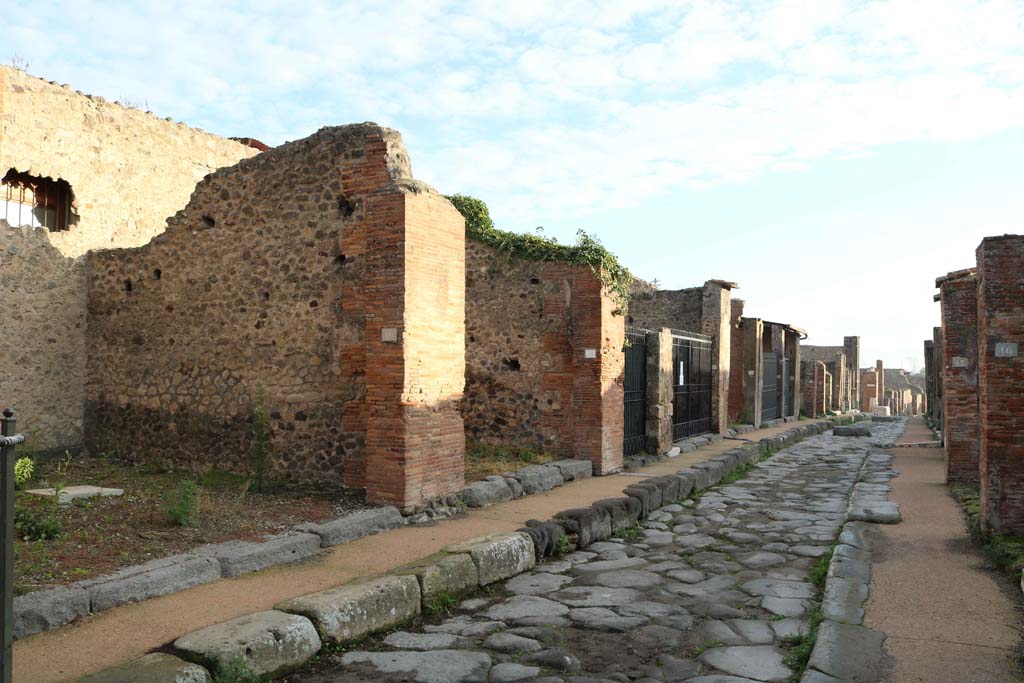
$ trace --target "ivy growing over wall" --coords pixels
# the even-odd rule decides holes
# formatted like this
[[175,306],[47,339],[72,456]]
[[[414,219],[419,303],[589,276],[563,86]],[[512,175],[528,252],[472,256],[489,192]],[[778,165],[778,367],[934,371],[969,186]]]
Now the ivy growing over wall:
[[611,295],[616,303],[616,314],[625,315],[628,310],[630,291],[634,278],[628,269],[594,237],[578,229],[576,245],[562,245],[554,239],[535,234],[521,234],[496,229],[486,203],[479,199],[465,195],[457,194],[445,196],[466,219],[466,237],[491,247],[505,255],[529,260],[559,262],[588,265]]

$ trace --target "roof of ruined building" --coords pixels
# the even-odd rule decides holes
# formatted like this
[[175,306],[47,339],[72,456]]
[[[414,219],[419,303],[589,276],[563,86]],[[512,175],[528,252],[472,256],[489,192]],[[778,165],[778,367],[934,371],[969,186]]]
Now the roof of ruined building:
[[267,151],[272,148],[268,145],[257,139],[249,137],[230,137],[229,139],[258,150],[261,152]]

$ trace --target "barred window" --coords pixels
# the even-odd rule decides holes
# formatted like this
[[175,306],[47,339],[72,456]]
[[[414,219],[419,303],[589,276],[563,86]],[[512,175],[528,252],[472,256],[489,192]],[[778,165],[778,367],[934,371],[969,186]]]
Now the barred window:
[[78,218],[75,208],[74,195],[69,183],[63,180],[38,177],[10,169],[0,181],[0,219],[4,219],[12,226],[44,227],[51,231],[64,231],[77,222]]

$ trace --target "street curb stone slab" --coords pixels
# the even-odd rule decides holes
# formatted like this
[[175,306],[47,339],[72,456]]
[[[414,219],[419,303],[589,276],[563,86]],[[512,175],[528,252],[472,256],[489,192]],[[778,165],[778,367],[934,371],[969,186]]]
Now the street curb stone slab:
[[262,542],[230,541],[224,543],[202,546],[193,550],[193,554],[215,558],[220,564],[222,577],[233,577],[276,565],[294,562],[314,556],[320,552],[320,536],[309,533],[285,534],[269,537]]
[[358,511],[334,520],[318,524],[309,523],[294,527],[299,531],[318,535],[322,547],[331,547],[386,530],[402,527],[406,522],[398,509],[392,506]]
[[58,587],[14,597],[14,638],[19,639],[35,633],[59,627],[89,614],[90,601],[88,592],[80,587]]
[[220,671],[240,657],[253,672],[265,678],[273,678],[297,669],[321,649],[321,641],[312,623],[304,617],[275,610],[268,610],[216,624],[180,637],[173,644],[174,649],[185,658],[204,665],[215,671]]
[[396,575],[414,575],[419,583],[421,600],[425,607],[434,598],[442,594],[458,595],[476,589],[479,584],[478,572],[475,564],[468,554],[453,554],[437,553],[392,571]]
[[319,592],[284,601],[274,607],[278,610],[307,617],[313,621],[321,634],[335,642],[341,643],[401,624],[420,614],[421,602],[419,584],[415,576],[386,576],[359,580]]
[[91,609],[94,613],[129,603],[177,592],[198,585],[221,579],[221,566],[216,558],[187,554],[181,554],[158,559],[123,569],[108,575],[75,584],[89,593]]
[[165,653],[151,653],[127,663],[107,669],[80,679],[75,683],[214,683],[211,675],[204,667]]
[[514,576],[535,566],[536,558],[534,544],[531,538],[522,532],[496,533],[468,540],[445,548],[446,553],[468,553],[477,567],[479,585],[484,586],[497,581]]

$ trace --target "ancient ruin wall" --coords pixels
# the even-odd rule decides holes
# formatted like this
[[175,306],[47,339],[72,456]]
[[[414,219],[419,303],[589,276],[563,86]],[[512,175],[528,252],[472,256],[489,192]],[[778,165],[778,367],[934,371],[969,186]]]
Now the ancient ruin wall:
[[91,249],[142,245],[164,229],[166,219],[185,206],[196,184],[211,172],[257,154],[257,149],[138,110],[73,91],[70,87],[54,84],[10,67],[0,66],[0,177],[11,169],[69,182],[75,195],[79,221],[68,230],[49,234],[51,242],[64,256],[77,257]]
[[[972,271],[944,279],[936,284],[941,288],[942,329],[944,342],[941,363],[945,390],[944,403],[945,427],[943,433],[946,455],[946,466],[947,483],[978,483],[979,463],[978,315],[977,281]],[[889,374],[887,369],[882,376],[882,386],[892,390]]]
[[51,245],[42,230],[12,228],[0,219],[0,287],[4,300],[4,317],[0,329],[0,407],[16,408],[21,430],[30,435],[29,448],[73,448],[81,444],[85,371],[86,281],[84,264],[63,255]]
[[627,323],[632,326],[650,329],[656,331],[663,327],[667,327],[682,331],[702,333],[705,290],[704,286],[677,290],[655,290],[644,283],[634,284]]
[[36,434],[35,445],[45,449],[76,448],[82,441],[85,364],[86,269],[82,256],[88,249],[139,245],[164,229],[166,219],[185,205],[197,182],[209,172],[255,154],[255,149],[136,110],[85,95],[5,66],[0,66],[0,178],[11,169],[69,182],[76,198],[78,221],[65,231],[25,230],[0,226],[0,281],[4,293],[15,305],[0,330],[0,404],[16,408],[22,429]]
[[[382,340],[381,321],[389,325],[385,302],[402,301],[403,280],[392,284],[387,273],[403,272],[402,242],[379,226],[394,224],[401,231],[403,198],[409,191],[398,183],[412,175],[398,134],[371,124],[323,130],[215,173],[199,184],[188,206],[169,221],[167,231],[143,247],[91,253],[87,398],[87,432],[94,449],[137,459],[154,457],[188,468],[222,467],[248,473],[256,467],[252,415],[261,406],[268,415],[271,473],[298,479],[340,478],[347,459],[362,462],[369,412],[365,399],[367,364],[382,360],[373,370],[379,375],[397,367],[394,403],[404,386],[402,359],[385,363],[385,351],[368,352],[367,329],[374,323],[377,344]],[[381,405],[387,402],[387,387],[381,389]]]
[[507,446],[544,449],[560,456],[610,459],[609,468],[621,466],[622,440],[622,349],[624,325],[622,316],[612,314],[616,306],[589,266],[526,260],[507,256],[477,242],[466,240],[466,388],[461,410],[468,439]]

